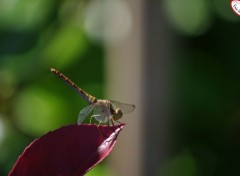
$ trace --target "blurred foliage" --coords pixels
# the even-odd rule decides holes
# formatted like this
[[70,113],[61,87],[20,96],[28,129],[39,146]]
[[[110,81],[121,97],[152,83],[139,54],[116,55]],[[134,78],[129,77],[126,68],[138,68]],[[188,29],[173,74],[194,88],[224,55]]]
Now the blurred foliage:
[[184,152],[180,154],[178,155],[180,156],[175,156],[175,158],[170,161],[166,162],[159,174],[161,175],[168,176],[177,176],[175,175],[182,176],[194,176],[198,175],[197,172],[196,168],[196,164],[192,155],[188,152]]
[[[226,1],[222,0],[218,1],[212,0],[213,1],[198,0],[194,2],[182,0],[179,1],[172,0],[165,2],[166,8],[166,14],[170,24],[175,31],[174,36],[177,40],[174,55],[174,63],[173,76],[174,84],[172,87],[174,92],[172,96],[175,102],[171,110],[174,116],[172,135],[172,155],[163,168],[165,175],[190,175],[188,176],[197,175],[209,176],[216,175],[220,176],[231,175],[239,175],[238,163],[240,162],[240,155],[239,151],[240,143],[237,141],[240,136],[240,96],[239,92],[240,86],[240,58],[238,54],[240,36],[238,32],[240,25],[240,18],[231,10],[230,1]],[[189,152],[182,152],[187,150]]]
[[103,85],[104,81],[103,76],[104,72],[103,67],[103,46],[90,42],[86,34],[83,29],[83,24],[84,8],[86,8],[86,3],[72,0],[68,1],[40,0],[33,1],[27,0],[2,0],[0,3],[0,134],[0,175],[7,175],[18,157],[27,145],[37,137],[41,136],[47,132],[68,124],[76,123],[78,114],[81,108],[87,105],[81,98],[62,81],[50,72],[51,67],[57,68],[68,76],[75,82],[88,91],[98,97],[103,97]]
[[180,31],[187,34],[199,34],[203,33],[207,30],[212,17],[210,14],[209,5],[209,1],[203,0],[166,0],[165,3],[166,8],[168,16],[172,25],[178,29]]
[[233,12],[230,7],[230,2],[223,0],[210,0],[212,1],[206,0],[163,0],[163,4],[166,16],[168,19],[168,21],[172,26],[174,28],[178,30],[176,31],[184,35],[196,36],[197,35],[203,35],[207,33],[215,23],[216,18],[220,19],[227,22],[233,22],[235,23],[240,21],[239,17],[235,14]]
[[109,176],[113,175],[111,171],[109,170],[111,169],[106,170],[103,165],[106,163],[104,161],[102,162],[94,167],[95,168],[91,170],[86,174],[84,175],[89,176],[97,176],[95,175]]

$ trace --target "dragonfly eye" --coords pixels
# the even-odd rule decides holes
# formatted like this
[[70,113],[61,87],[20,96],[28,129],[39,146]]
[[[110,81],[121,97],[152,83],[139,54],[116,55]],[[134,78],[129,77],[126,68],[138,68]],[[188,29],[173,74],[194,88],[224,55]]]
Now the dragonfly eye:
[[123,114],[120,108],[118,108],[115,110],[114,119],[115,120],[120,120],[118,119],[122,118]]

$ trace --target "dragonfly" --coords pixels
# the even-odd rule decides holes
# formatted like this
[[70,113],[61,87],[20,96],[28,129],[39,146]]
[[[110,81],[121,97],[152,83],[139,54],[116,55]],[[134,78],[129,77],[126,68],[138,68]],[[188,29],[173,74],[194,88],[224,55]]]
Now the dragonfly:
[[110,125],[110,121],[112,126],[114,126],[114,121],[121,123],[121,122],[117,121],[122,118],[124,114],[130,113],[131,112],[135,110],[135,105],[123,103],[121,103],[117,101],[110,100],[98,99],[95,97],[91,95],[82,89],[69,79],[69,78],[59,71],[53,68],[50,68],[51,72],[52,72],[77,92],[89,105],[81,110],[78,116],[78,122],[77,120],[78,125],[82,124],[82,123],[91,112],[93,111],[93,115],[91,117],[90,122],[91,124],[91,119],[94,118],[99,122],[99,126],[102,122],[104,124],[108,123],[108,127]]

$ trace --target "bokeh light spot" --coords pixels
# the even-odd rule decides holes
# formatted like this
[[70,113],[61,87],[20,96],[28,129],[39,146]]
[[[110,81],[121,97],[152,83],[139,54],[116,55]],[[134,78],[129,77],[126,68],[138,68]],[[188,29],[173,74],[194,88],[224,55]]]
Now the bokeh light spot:
[[189,35],[198,35],[204,33],[208,28],[210,24],[211,20],[210,10],[208,2],[205,0],[165,0],[164,2],[167,16],[169,19],[169,21],[172,25],[175,28],[180,32]]
[[86,31],[89,36],[94,40],[98,41],[102,41],[115,42],[120,40],[128,35],[131,29],[132,23],[131,14],[128,6],[124,1],[114,0],[108,0],[96,1],[97,0],[90,2],[86,10],[84,25]]
[[81,58],[80,56],[86,49],[88,45],[88,43],[85,35],[82,29],[76,26],[72,25],[63,25],[58,31],[51,35],[47,34],[48,35],[46,36],[51,38],[46,48],[43,52],[43,60],[46,64],[47,65],[53,65],[56,67],[60,67],[67,66],[71,64],[75,61]]
[[24,29],[35,28],[43,23],[48,15],[49,15],[51,8],[53,4],[51,0],[33,0],[35,1],[27,0],[1,0],[0,3],[0,25],[3,26],[10,27],[8,26],[14,27],[17,29]]
[[43,134],[58,127],[64,123],[64,118],[67,118],[67,114],[66,109],[67,105],[62,98],[58,96],[43,89],[34,87],[30,87],[19,94],[17,101],[16,99],[15,114],[16,118],[18,124],[22,130],[31,135],[38,136]]

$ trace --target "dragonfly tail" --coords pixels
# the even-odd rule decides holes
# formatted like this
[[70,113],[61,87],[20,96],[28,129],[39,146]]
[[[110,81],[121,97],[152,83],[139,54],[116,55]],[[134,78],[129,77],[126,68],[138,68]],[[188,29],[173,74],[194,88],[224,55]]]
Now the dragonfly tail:
[[52,73],[53,73],[61,79],[68,85],[72,88],[86,101],[90,104],[92,104],[96,102],[97,100],[97,98],[89,94],[79,87],[74,83],[66,76],[64,74],[53,68],[50,69]]

